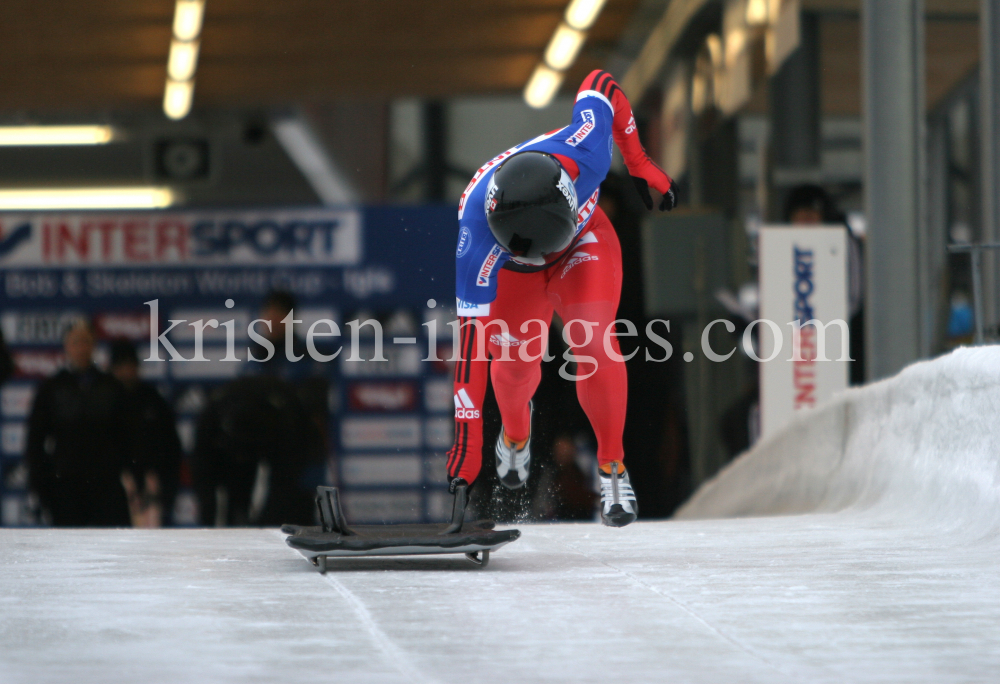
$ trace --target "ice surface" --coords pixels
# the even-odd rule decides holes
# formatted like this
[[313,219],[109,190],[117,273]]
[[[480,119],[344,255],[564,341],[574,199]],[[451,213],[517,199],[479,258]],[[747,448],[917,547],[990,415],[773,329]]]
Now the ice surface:
[[977,349],[911,368],[898,378],[846,394],[747,455],[705,488],[683,512],[686,517],[768,515],[773,517],[680,520],[610,529],[591,524],[522,526],[523,538],[496,553],[484,571],[459,558],[331,559],[329,574],[321,576],[273,530],[0,530],[0,682],[340,682],[622,682],[994,682],[1000,680],[1000,597],[997,476],[1000,450],[993,432],[1000,404],[1000,352]]

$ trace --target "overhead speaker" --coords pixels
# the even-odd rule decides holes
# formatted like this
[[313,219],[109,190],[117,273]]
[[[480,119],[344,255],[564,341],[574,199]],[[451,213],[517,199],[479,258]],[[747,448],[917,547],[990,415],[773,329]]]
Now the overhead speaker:
[[155,153],[156,173],[158,177],[165,180],[180,181],[192,181],[204,179],[209,175],[210,165],[209,144],[207,140],[199,138],[172,138],[158,140],[155,145]]

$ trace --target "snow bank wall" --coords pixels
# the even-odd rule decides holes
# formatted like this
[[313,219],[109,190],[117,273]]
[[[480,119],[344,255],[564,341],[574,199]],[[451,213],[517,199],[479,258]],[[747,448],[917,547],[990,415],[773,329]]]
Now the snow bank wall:
[[1000,529],[1000,346],[961,349],[939,359],[914,364],[892,378],[840,394],[830,402],[798,417],[788,428],[760,442],[709,481],[674,516],[685,519],[778,515],[853,510],[917,524],[951,522],[957,527]]

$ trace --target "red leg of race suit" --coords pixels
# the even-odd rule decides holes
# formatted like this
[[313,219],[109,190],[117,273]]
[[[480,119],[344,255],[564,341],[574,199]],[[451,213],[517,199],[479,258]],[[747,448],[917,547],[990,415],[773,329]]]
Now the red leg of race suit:
[[622,285],[621,248],[613,227],[603,211],[598,208],[591,219],[591,229],[557,267],[549,270],[548,294],[564,324],[564,339],[572,348],[573,355],[577,358],[576,383],[578,399],[590,421],[598,441],[598,461],[600,465],[624,460],[622,441],[627,405],[627,373],[614,332],[614,323]]
[[[471,484],[480,472],[482,452],[482,409],[490,368],[502,419],[509,435],[516,440],[525,439],[530,431],[528,403],[540,380],[540,358],[545,349],[553,308],[546,294],[546,273],[519,273],[503,269],[498,275],[499,279],[497,299],[491,304],[490,316],[461,319],[461,360],[457,365],[454,387],[456,414],[454,445],[448,455],[448,478],[461,477]],[[532,318],[544,322],[544,331],[541,323],[524,324]],[[530,354],[538,358],[533,361],[527,360]]]
[[627,377],[615,336],[609,337],[607,345],[615,356],[609,355],[605,345],[606,332],[613,323],[620,295],[622,275],[620,246],[611,223],[600,209],[596,209],[586,233],[572,250],[554,266],[537,273],[500,272],[497,298],[492,304],[489,318],[462,319],[461,352],[455,379],[456,424],[454,445],[448,454],[448,477],[461,477],[471,483],[479,475],[482,453],[482,405],[486,390],[488,361],[480,351],[485,346],[493,360],[490,373],[506,433],[516,442],[527,437],[530,431],[529,402],[541,380],[540,362],[547,343],[547,329],[554,309],[569,324],[571,345],[577,360],[577,394],[597,436],[599,464],[623,459],[622,440],[627,398]]

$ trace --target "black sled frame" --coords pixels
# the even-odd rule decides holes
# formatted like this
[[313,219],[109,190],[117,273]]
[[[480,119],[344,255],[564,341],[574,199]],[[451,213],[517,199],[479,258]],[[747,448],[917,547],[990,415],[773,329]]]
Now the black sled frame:
[[309,559],[323,573],[327,572],[327,557],[349,557],[446,554],[460,553],[479,567],[486,567],[490,552],[520,537],[519,530],[494,530],[494,521],[464,522],[467,500],[467,484],[456,488],[451,522],[441,524],[418,524],[349,526],[343,513],[337,488],[321,486],[317,488],[316,502],[321,525],[307,527],[285,524],[281,530],[289,535],[285,542]]

